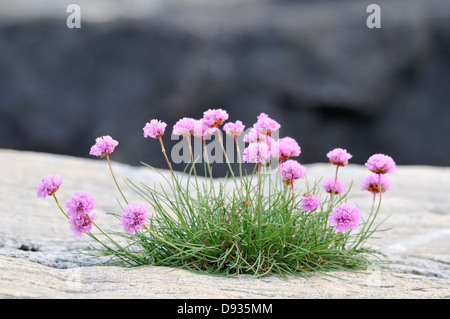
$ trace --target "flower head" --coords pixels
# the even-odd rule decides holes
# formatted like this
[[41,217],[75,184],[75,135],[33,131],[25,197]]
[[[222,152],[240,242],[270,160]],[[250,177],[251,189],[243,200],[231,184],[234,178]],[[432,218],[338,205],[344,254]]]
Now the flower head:
[[150,120],[152,121],[146,123],[145,127],[143,129],[145,138],[150,137],[154,139],[156,139],[164,135],[165,129],[167,125],[166,123],[155,119]]
[[353,229],[353,230],[357,228],[361,219],[361,214],[359,210],[356,206],[346,203],[344,203],[338,207],[334,208],[329,217],[330,226],[334,226],[334,231],[343,233],[347,232],[349,228]]
[[210,135],[214,133],[217,129],[216,127],[210,127],[208,123],[203,119],[198,119],[200,120],[196,120],[194,126],[194,136],[197,137],[202,138]]
[[244,150],[243,160],[248,163],[260,163],[264,162],[269,158],[271,154],[269,148],[269,146],[265,143],[261,142],[261,143],[257,142],[256,143],[252,143],[245,149]]
[[203,113],[203,119],[209,127],[218,127],[218,126],[223,124],[228,118],[229,117],[228,113],[224,110],[220,109],[209,109]]
[[316,195],[312,194],[308,194],[303,197],[301,203],[302,204],[301,207],[304,211],[313,211],[320,205],[321,201],[320,197]]
[[338,166],[345,166],[348,164],[348,160],[353,156],[344,149],[340,148],[335,148],[327,153],[327,157],[329,158],[331,163]]
[[73,217],[86,214],[90,212],[96,205],[95,199],[86,191],[76,192],[72,198],[66,202],[67,214],[68,216]]
[[92,228],[92,221],[96,220],[97,218],[96,214],[94,213],[84,213],[86,214],[82,214],[70,217],[69,220],[70,227],[74,234],[75,235],[82,238],[82,234],[85,233],[90,232]]
[[176,122],[173,128],[173,134],[176,135],[186,136],[195,134],[194,133],[194,131],[196,120],[192,118],[186,117],[184,117]]
[[235,137],[239,136],[243,131],[245,129],[245,125],[240,121],[239,120],[234,123],[230,122],[226,123],[223,127],[223,129],[226,133],[226,134],[230,136]]
[[149,216],[147,212],[148,208],[145,204],[134,203],[126,206],[123,214],[122,215],[122,225],[125,231],[130,234],[134,235],[136,230],[141,230],[145,222]]
[[276,158],[282,160],[286,160],[290,158],[291,157],[296,157],[300,155],[301,151],[301,149],[297,142],[292,138],[290,137],[279,138],[276,142],[274,142],[271,151],[272,149],[272,155]]
[[306,168],[298,162],[294,160],[288,160],[279,165],[279,171],[281,175],[283,180],[286,184],[290,184],[293,180],[301,178],[304,178],[306,173]]
[[372,172],[378,174],[392,173],[396,170],[396,165],[393,159],[389,156],[382,154],[374,154],[369,158],[365,164],[366,167]]
[[391,185],[389,180],[385,175],[379,174],[371,173],[363,179],[361,186],[361,190],[365,190],[369,191],[374,194],[380,193],[380,184],[381,186],[381,193],[385,193],[384,192],[391,189]]
[[258,130],[259,130],[259,132],[266,135],[270,135],[277,131],[281,126],[278,122],[270,118],[267,114],[263,113],[262,113],[256,118],[258,118],[257,122],[254,124],[254,128]]
[[96,143],[92,146],[89,154],[92,155],[102,157],[106,156],[112,153],[117,145],[119,145],[117,141],[111,138],[111,136],[107,135],[105,136],[96,138]]
[[338,179],[332,178],[330,178],[322,185],[326,192],[335,194],[344,193],[345,191],[345,187],[342,182]]
[[41,198],[44,198],[48,196],[52,196],[59,188],[62,183],[62,179],[60,176],[56,175],[48,175],[43,178],[41,184],[36,185],[37,196]]
[[267,136],[264,134],[263,134],[258,130],[254,128],[251,128],[248,132],[248,133],[244,135],[243,141],[246,143],[265,142],[267,141]]

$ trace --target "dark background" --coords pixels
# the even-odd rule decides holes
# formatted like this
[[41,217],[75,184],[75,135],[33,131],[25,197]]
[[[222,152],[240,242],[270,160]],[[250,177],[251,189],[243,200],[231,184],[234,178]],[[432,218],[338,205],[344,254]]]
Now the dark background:
[[[384,153],[392,156],[399,165],[433,165],[448,166],[450,162],[450,7],[449,2],[440,0],[340,1],[170,1],[166,4],[162,1],[78,1],[82,14],[82,29],[69,29],[66,25],[66,1],[41,1],[39,6],[29,1],[6,1],[0,7],[0,148],[38,151],[87,157],[96,137],[109,134],[120,143],[112,157],[114,160],[136,165],[143,161],[158,167],[166,167],[158,143],[142,137],[142,129],[147,121],[157,117],[169,125],[164,140],[169,153],[174,142],[170,138],[171,129],[178,119],[186,116],[200,118],[208,108],[222,108],[228,111],[231,121],[242,120],[249,128],[263,111],[281,124],[280,137],[291,136],[299,142],[303,152],[298,160],[304,164],[327,161],[326,154],[332,148],[343,147],[353,154],[352,163],[363,164],[373,153]],[[381,29],[370,29],[366,27],[367,5],[374,2],[381,6]]]

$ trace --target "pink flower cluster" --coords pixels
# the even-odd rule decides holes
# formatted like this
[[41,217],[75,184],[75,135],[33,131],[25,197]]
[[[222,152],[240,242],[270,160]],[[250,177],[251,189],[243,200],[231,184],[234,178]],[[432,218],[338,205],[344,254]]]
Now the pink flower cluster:
[[203,115],[203,119],[207,126],[211,128],[217,127],[221,125],[227,120],[229,116],[227,112],[225,110],[219,109],[210,109],[206,111],[205,111]]
[[344,203],[337,207],[332,210],[329,217],[330,225],[333,226],[336,232],[345,233],[347,232],[349,228],[353,230],[357,228],[361,219],[361,215],[360,210],[356,206],[346,203]]
[[81,192],[76,192],[72,198],[66,202],[67,214],[69,217],[69,221],[70,227],[73,232],[76,236],[81,237],[83,233],[91,232],[92,226],[92,222],[97,219],[97,215],[91,211],[96,205],[95,199],[91,195],[85,191]]
[[273,157],[282,161],[289,159],[291,157],[297,157],[301,154],[301,149],[297,142],[294,139],[290,137],[284,137],[279,139],[272,144],[272,153]]
[[288,185],[292,184],[294,180],[302,178],[304,178],[306,173],[306,168],[298,162],[294,160],[287,160],[279,165],[279,171],[282,177],[283,182]]
[[371,173],[363,179],[361,186],[361,190],[366,190],[374,194],[383,193],[391,189],[391,184],[389,180],[385,174],[395,172],[396,168],[396,164],[390,156],[382,154],[374,154],[369,158],[365,164],[366,167]]
[[43,198],[54,195],[57,190],[58,190],[62,183],[62,179],[60,176],[56,175],[48,175],[43,178],[41,183],[36,186],[37,196]]
[[126,206],[123,214],[122,215],[122,225],[125,231],[129,234],[134,235],[136,231],[141,230],[143,225],[144,225],[149,216],[147,212],[148,208],[145,204],[134,203]]
[[382,194],[383,193],[391,189],[391,184],[389,180],[385,175],[381,174],[370,173],[370,174],[363,179],[361,186],[361,190],[366,190],[374,194],[380,193],[380,190]]
[[144,133],[144,137],[150,137],[154,139],[160,138],[160,137],[164,135],[165,129],[167,125],[166,123],[155,119],[150,120],[152,121],[146,123],[145,127],[143,129]]
[[338,179],[333,178],[329,178],[328,180],[324,182],[322,186],[327,193],[334,194],[338,194],[345,193],[346,190],[344,184]]
[[231,122],[226,123],[223,127],[223,129],[226,133],[228,135],[234,137],[241,135],[245,128],[245,125],[243,125],[242,121],[237,120],[235,123]]
[[250,163],[263,163],[270,157],[271,153],[269,147],[266,143],[262,142],[254,142],[256,143],[251,143],[245,150],[244,148],[244,153],[243,158],[245,162]]
[[172,134],[176,135],[185,136],[193,135],[196,123],[196,120],[192,118],[186,117],[184,117],[176,122],[173,128]]
[[96,143],[92,146],[89,154],[92,155],[102,157],[106,156],[112,153],[117,145],[119,145],[117,141],[111,138],[111,136],[107,135],[105,136],[96,138]]
[[345,166],[348,164],[348,160],[353,156],[344,149],[340,148],[336,148],[327,153],[327,157],[329,158],[331,163],[338,166]]
[[[289,158],[299,156],[301,152],[301,149],[297,142],[291,137],[285,137],[275,140],[271,137],[281,126],[278,122],[272,119],[265,113],[261,113],[257,118],[257,122],[252,127],[247,134],[245,134],[243,139],[245,143],[249,143],[248,147],[243,151],[245,155],[247,149],[254,148],[253,144],[259,144],[263,143],[267,145],[270,153],[266,156],[265,160],[272,156],[282,162],[288,160]],[[249,157],[244,155],[244,162],[250,162]]]
[[281,126],[278,122],[272,119],[266,114],[265,113],[261,113],[257,118],[257,122],[254,124],[254,128],[258,130],[261,134],[270,136],[271,135],[278,130]]
[[374,154],[369,158],[365,164],[366,167],[372,172],[376,174],[380,174],[393,173],[396,169],[396,165],[393,159],[389,156],[382,154]]
[[313,211],[321,204],[321,200],[319,196],[312,194],[307,194],[302,198],[301,205],[302,203],[301,208],[305,211]]

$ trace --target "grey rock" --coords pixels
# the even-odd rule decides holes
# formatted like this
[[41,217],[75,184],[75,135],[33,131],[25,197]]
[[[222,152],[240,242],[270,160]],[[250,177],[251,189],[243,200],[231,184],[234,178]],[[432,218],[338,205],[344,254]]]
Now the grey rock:
[[[321,273],[308,278],[291,278],[283,280],[273,276],[256,279],[250,276],[220,277],[196,274],[183,270],[160,267],[123,268],[114,266],[93,266],[88,259],[77,253],[93,244],[88,237],[79,238],[72,235],[65,218],[57,208],[52,198],[37,198],[34,188],[46,174],[58,174],[65,180],[58,193],[59,202],[63,203],[76,191],[87,190],[96,198],[98,222],[104,229],[120,230],[119,222],[106,212],[120,212],[120,208],[114,199],[119,196],[112,180],[106,161],[99,159],[87,159],[51,154],[0,149],[0,203],[0,298],[229,298],[409,298],[447,298],[450,294],[450,247],[448,243],[450,235],[450,200],[448,196],[450,168],[423,166],[399,166],[394,174],[390,175],[392,190],[384,194],[379,220],[389,217],[383,225],[389,229],[373,240],[370,244],[386,253],[391,263],[371,268],[363,272],[335,272],[327,276]],[[349,200],[360,207],[363,214],[368,214],[371,203],[371,194],[359,190],[359,182],[368,173],[363,165],[350,164],[340,170],[339,177],[347,185],[354,182]],[[157,185],[165,179],[148,168],[131,166],[113,161],[112,165],[120,183],[126,178]],[[334,176],[334,165],[318,163],[307,165],[308,181]],[[124,186],[125,195],[132,201],[139,201],[140,197]],[[162,175],[169,176],[169,172],[162,170]],[[299,191],[305,186],[299,181]]]

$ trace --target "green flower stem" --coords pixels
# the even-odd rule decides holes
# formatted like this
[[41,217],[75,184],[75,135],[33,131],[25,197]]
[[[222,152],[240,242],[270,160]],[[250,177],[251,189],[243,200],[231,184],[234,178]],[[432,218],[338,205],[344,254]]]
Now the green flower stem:
[[261,239],[262,231],[262,205],[261,184],[262,184],[261,177],[261,163],[258,163],[258,202],[257,207],[258,231],[258,238]]
[[112,168],[111,162],[109,158],[109,155],[106,155],[107,160],[109,165],[110,171],[114,180],[115,183],[126,204],[128,205],[129,204],[127,200],[119,186],[116,179],[114,174]]
[[52,195],[55,200],[57,205],[66,218],[69,219],[69,217],[65,212],[61,206],[55,194]]
[[355,244],[355,249],[362,243],[364,242],[371,227],[379,212],[381,205],[382,195],[381,178],[381,174],[378,174],[379,176],[378,188],[379,192],[379,199],[377,208],[373,217],[372,216],[375,204],[376,197],[376,193],[374,193],[372,205],[372,208],[368,218],[368,221],[370,221],[370,223],[366,230],[364,230],[365,226],[362,230],[361,233],[362,234],[360,239],[356,245]]
[[170,170],[172,174],[172,176],[174,176],[174,172],[173,171],[172,166],[167,156],[165,148],[161,137],[159,137],[159,141],[161,146],[162,152],[164,156]]

